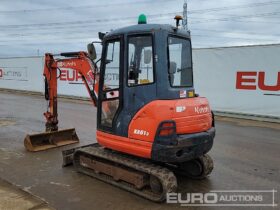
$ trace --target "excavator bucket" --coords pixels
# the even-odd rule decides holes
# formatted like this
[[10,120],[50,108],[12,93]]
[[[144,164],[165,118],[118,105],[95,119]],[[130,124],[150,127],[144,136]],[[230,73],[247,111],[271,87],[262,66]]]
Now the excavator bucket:
[[38,133],[39,134],[28,135],[25,137],[24,142],[25,148],[29,151],[34,152],[41,151],[66,145],[77,143],[79,142],[79,139],[74,128],[70,129],[68,129],[50,132]]

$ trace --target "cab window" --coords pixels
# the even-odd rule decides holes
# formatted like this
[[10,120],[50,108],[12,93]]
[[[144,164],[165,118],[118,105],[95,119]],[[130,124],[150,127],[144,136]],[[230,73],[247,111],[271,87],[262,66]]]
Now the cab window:
[[153,55],[153,47],[152,36],[150,35],[141,35],[137,36],[133,36],[128,38],[128,73],[128,86],[134,86],[141,85],[150,84],[154,82],[154,78]]
[[108,128],[113,128],[113,122],[120,104],[119,101],[119,97],[120,77],[119,79],[120,71],[120,58],[121,54],[120,47],[120,40],[113,40],[106,43],[106,58],[104,67],[103,78],[103,82],[101,102],[101,125]]
[[104,83],[103,90],[110,89],[115,89],[119,88],[119,82],[120,62],[120,42],[118,41],[112,41],[107,44],[107,46],[105,66]]
[[193,71],[192,66],[191,47],[191,43],[189,39],[182,38],[170,36],[168,39],[168,44],[169,66],[168,70],[170,83],[172,87],[192,87],[193,85]]

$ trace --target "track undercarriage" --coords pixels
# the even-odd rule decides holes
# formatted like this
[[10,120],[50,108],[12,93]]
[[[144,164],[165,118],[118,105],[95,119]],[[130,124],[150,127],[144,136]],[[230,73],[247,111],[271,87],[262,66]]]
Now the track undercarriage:
[[73,163],[76,170],[81,173],[85,174],[116,186],[155,202],[163,202],[166,198],[166,194],[178,191],[177,190],[177,180],[175,174],[179,174],[196,179],[202,179],[211,173],[213,166],[213,161],[209,155],[204,155],[194,160],[178,164],[158,164],[148,160],[105,149],[98,144],[94,144],[74,149],[63,151],[63,167]]

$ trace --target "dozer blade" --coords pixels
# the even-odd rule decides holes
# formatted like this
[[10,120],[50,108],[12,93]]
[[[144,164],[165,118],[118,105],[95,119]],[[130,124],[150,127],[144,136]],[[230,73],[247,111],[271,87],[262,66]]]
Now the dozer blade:
[[62,146],[77,143],[79,142],[79,139],[74,128],[70,129],[68,129],[50,132],[38,133],[40,134],[27,135],[24,140],[24,144],[26,149],[33,152],[41,151]]

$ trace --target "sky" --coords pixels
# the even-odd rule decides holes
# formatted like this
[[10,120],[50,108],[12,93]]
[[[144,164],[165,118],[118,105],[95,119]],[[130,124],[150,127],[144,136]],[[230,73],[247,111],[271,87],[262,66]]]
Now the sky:
[[[138,15],[142,13],[146,14],[149,23],[158,23],[175,25],[174,17],[177,13],[182,15],[184,0],[101,0],[103,1],[94,0],[0,0],[0,57],[42,56],[47,52],[54,53],[86,50],[87,43],[97,40],[98,32],[107,32],[125,26],[137,24]],[[188,0],[188,26],[192,35],[192,44],[194,48],[201,48],[234,46],[269,44],[280,43],[280,0]]]

